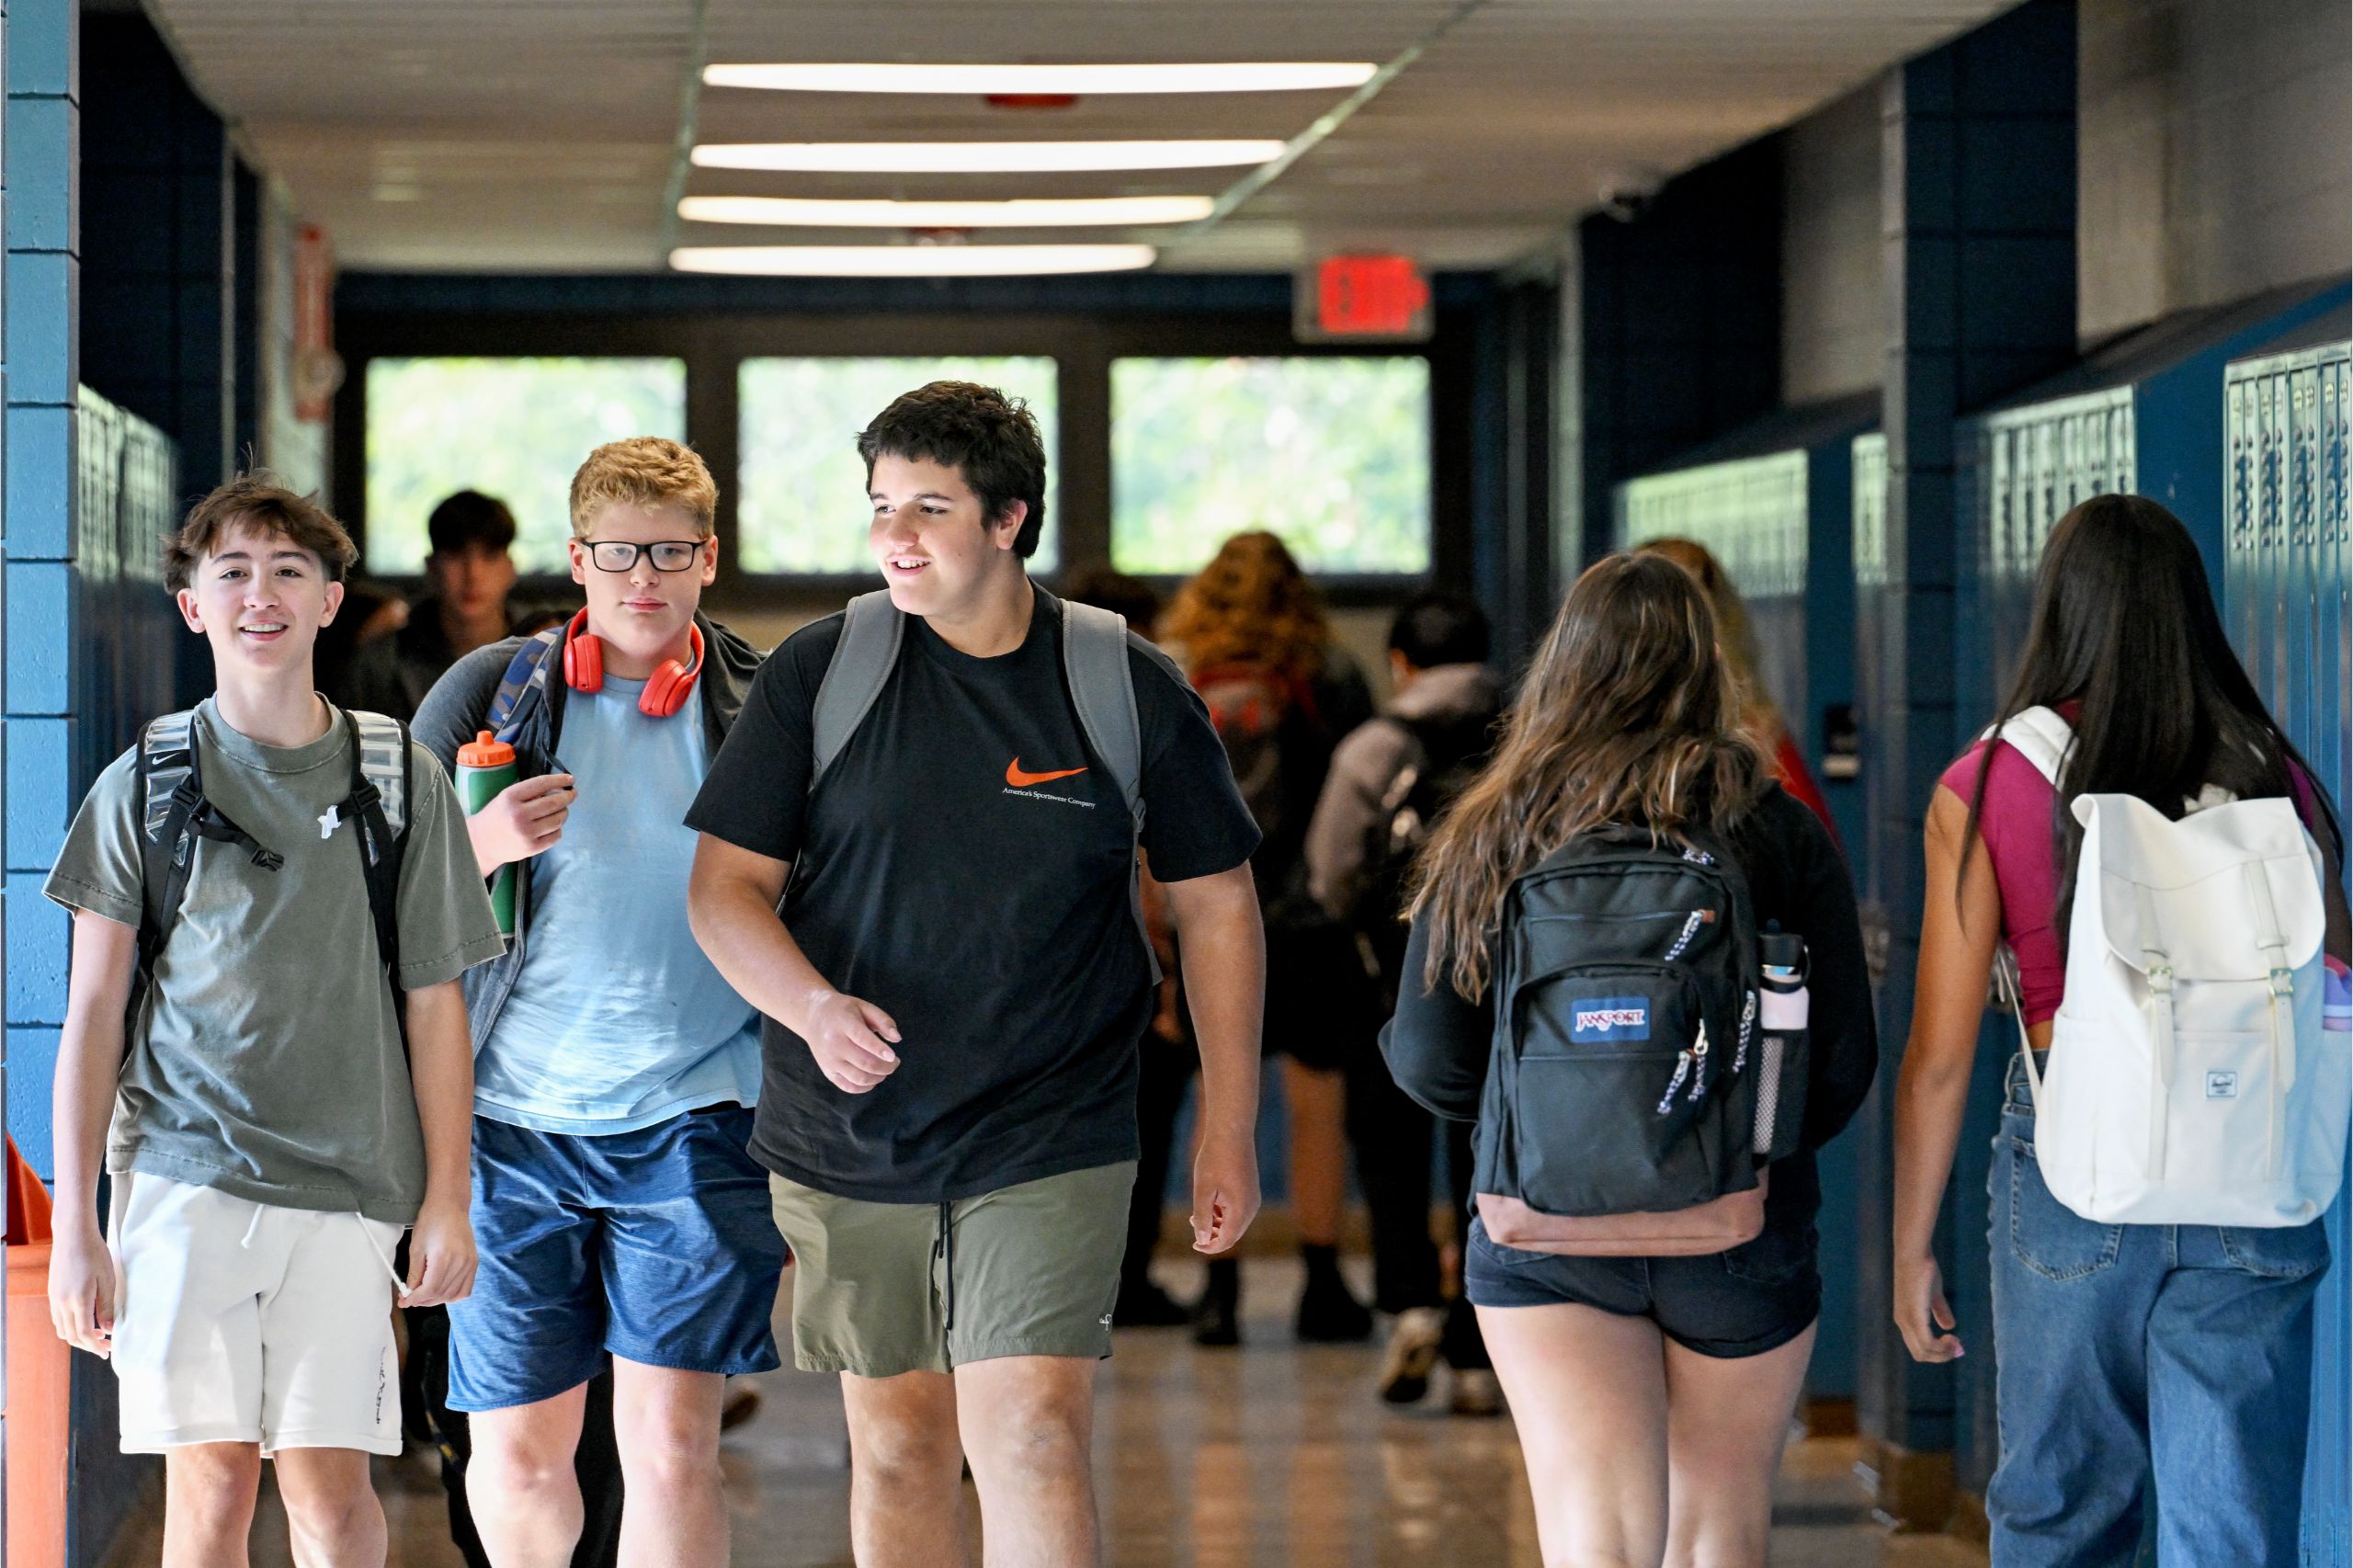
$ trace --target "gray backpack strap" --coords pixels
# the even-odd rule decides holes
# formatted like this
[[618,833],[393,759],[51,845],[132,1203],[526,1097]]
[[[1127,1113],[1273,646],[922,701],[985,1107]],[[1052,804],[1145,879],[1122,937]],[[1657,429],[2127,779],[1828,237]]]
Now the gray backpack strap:
[[813,709],[813,763],[809,785],[812,792],[866,718],[895,668],[903,639],[904,617],[891,603],[888,590],[877,590],[853,597],[846,608],[842,632],[815,697]]
[[410,758],[405,727],[398,721],[385,715],[363,710],[347,710],[358,732],[361,775],[376,788],[388,825],[395,836],[404,834],[409,782],[408,767]]
[[[1140,719],[1128,653],[1128,632],[1123,616],[1099,608],[1062,600],[1063,664],[1067,687],[1087,744],[1109,770],[1129,810],[1133,846],[1140,849],[1146,808],[1142,788],[1142,751]],[[1142,938],[1154,985],[1162,977],[1142,910],[1140,859],[1131,855],[1131,903],[1139,936]]]

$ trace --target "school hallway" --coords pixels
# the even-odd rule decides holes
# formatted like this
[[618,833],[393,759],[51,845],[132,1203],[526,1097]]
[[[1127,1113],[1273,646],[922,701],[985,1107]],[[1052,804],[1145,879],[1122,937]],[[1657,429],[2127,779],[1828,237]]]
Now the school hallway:
[[[1123,1330],[1101,1377],[1097,1449],[1108,1563],[1126,1568],[1539,1568],[1534,1518],[1510,1424],[1446,1415],[1443,1371],[1424,1405],[1401,1410],[1381,1404],[1370,1392],[1380,1346],[1296,1346],[1288,1322],[1300,1269],[1287,1259],[1246,1264],[1242,1349],[1197,1349],[1186,1330]],[[763,1377],[764,1407],[722,1443],[737,1568],[848,1568],[847,1448],[835,1378],[787,1370]],[[1792,1444],[1776,1506],[1773,1568],[1966,1568],[1985,1557],[1949,1536],[1897,1536],[1871,1519],[1866,1492],[1854,1473],[1857,1439],[1843,1437]],[[463,1568],[448,1538],[443,1494],[429,1454],[378,1461],[377,1481],[392,1529],[389,1568]],[[254,1538],[254,1568],[289,1564],[283,1517],[268,1490]],[[1163,1264],[1159,1278],[1181,1296],[1198,1290],[1199,1267]],[[153,1562],[158,1542],[124,1541],[116,1562]]]

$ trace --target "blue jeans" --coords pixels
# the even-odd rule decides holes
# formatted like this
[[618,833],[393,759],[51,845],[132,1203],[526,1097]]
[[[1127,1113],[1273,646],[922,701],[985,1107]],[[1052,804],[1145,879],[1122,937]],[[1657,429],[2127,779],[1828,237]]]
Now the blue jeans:
[[2001,1460],[1986,1494],[1994,1568],[2094,1568],[2131,1563],[2142,1534],[2144,1499],[2154,1490],[2159,1562],[2165,1568],[2294,1568],[2297,1553],[2310,1395],[2313,1295],[2329,1256],[2322,1224],[2274,1229],[2095,1224],[2064,1209],[2047,1189],[2034,1153],[2035,1114],[2023,1071],[2014,1057],[1990,1183],[1992,1273]]

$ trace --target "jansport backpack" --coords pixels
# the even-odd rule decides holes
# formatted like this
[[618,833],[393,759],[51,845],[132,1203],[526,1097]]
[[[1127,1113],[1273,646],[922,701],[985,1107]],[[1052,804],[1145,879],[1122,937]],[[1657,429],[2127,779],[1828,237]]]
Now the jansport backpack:
[[[2346,1049],[2323,1033],[2325,907],[2321,855],[2287,798],[2199,802],[2177,822],[2130,794],[2085,794],[2069,804],[2084,831],[2070,921],[2063,1000],[2054,1022],[2048,1070],[2038,1074],[2020,1017],[2021,1044],[2037,1108],[2035,1151],[2046,1186],[2064,1207],[2096,1222],[2277,1227],[2310,1222],[2332,1203],[2342,1177],[2353,1091]],[[1996,732],[2057,786],[2074,734],[2060,714],[2037,707],[2011,718]]]
[[1719,846],[1654,842],[1649,832],[1609,829],[1582,834],[1511,884],[1501,920],[1493,1057],[1478,1130],[1499,1190],[1478,1195],[1483,1224],[1496,1243],[1531,1250],[1619,1256],[1715,1253],[1754,1238],[1763,1226],[1761,1170],[1754,1154],[1759,950],[1745,877]]

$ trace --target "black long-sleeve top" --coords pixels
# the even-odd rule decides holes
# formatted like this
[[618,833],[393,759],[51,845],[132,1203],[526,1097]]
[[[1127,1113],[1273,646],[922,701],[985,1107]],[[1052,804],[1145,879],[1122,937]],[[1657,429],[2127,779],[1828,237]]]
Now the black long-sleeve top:
[[[1806,1106],[1800,1153],[1775,1165],[1768,1200],[1768,1224],[1810,1223],[1820,1200],[1813,1153],[1840,1132],[1866,1097],[1878,1066],[1877,1031],[1856,902],[1849,871],[1835,841],[1813,812],[1774,785],[1730,833],[1730,846],[1746,879],[1757,929],[1790,931],[1803,937],[1808,951],[1811,1047]],[[1476,1122],[1493,1045],[1493,989],[1475,1006],[1442,983],[1434,992],[1420,983],[1430,944],[1427,919],[1416,919],[1410,933],[1396,1014],[1381,1034],[1381,1050],[1400,1087],[1440,1118]],[[1475,1190],[1495,1191],[1487,1139],[1479,1138]]]

